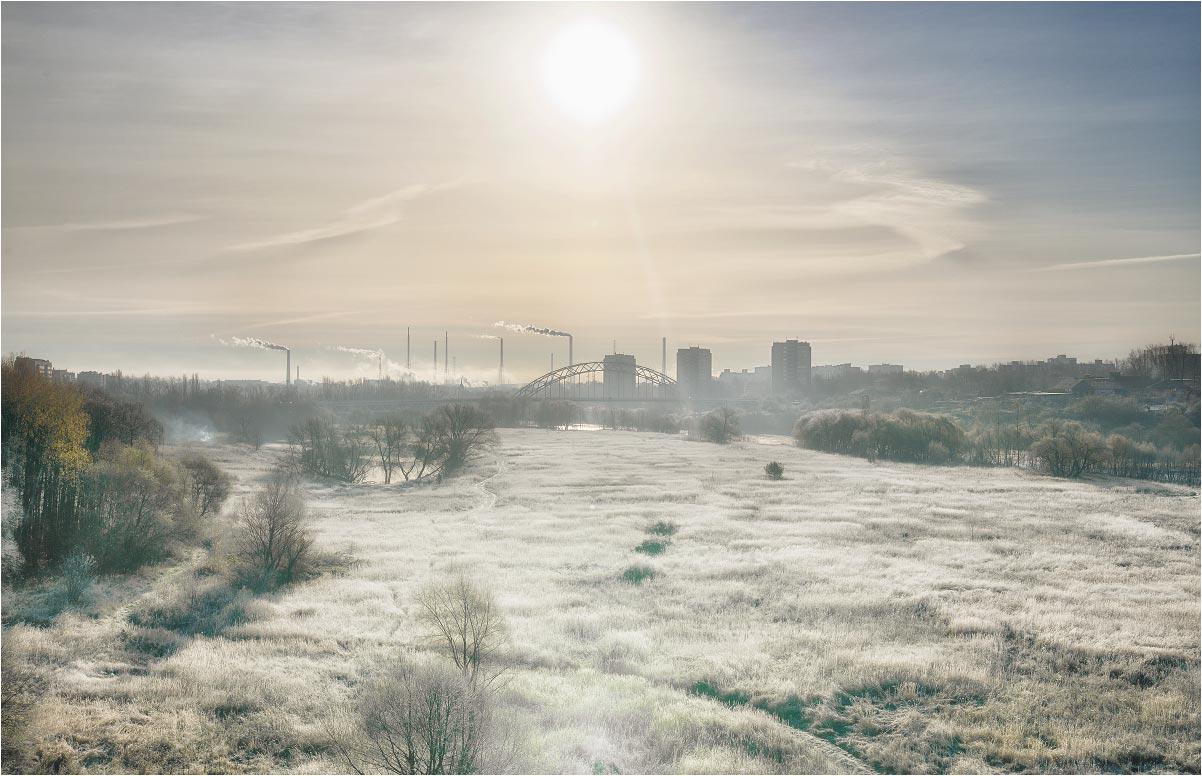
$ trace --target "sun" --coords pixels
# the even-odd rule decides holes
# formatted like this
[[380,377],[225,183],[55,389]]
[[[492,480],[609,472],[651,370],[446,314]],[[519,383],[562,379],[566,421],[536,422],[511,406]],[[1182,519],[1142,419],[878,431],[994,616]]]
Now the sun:
[[616,114],[630,100],[639,75],[638,57],[630,40],[616,27],[599,21],[588,20],[578,22],[560,31],[551,42],[543,61],[543,81],[558,108],[571,118],[584,124],[595,124]]

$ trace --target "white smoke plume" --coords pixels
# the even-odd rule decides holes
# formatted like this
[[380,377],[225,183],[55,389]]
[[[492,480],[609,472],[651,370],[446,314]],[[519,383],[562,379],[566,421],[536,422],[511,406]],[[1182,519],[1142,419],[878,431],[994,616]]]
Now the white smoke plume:
[[508,323],[504,321],[499,321],[494,323],[494,327],[501,328],[520,333],[529,333],[557,337],[572,337],[569,333],[547,328],[513,323]]
[[235,336],[228,339],[218,339],[221,344],[232,347],[242,347],[284,351],[288,351],[289,347],[252,337],[239,337]]
[[481,339],[492,340],[498,340],[502,338],[498,336],[486,334],[482,334],[477,337]]
[[385,357],[382,349],[368,349],[343,346],[331,346],[331,349],[338,351],[355,355],[377,359]]

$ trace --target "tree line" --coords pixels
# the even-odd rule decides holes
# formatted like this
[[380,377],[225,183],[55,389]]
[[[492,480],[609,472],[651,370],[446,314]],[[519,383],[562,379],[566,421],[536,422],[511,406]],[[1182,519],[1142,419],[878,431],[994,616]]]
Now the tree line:
[[1074,477],[1101,474],[1197,485],[1199,481],[1199,447],[1195,428],[1191,445],[1160,447],[1115,433],[1102,434],[1074,420],[1051,418],[1035,425],[1020,422],[979,424],[967,432],[948,416],[902,409],[889,414],[827,409],[800,418],[795,427],[794,438],[799,447],[867,458],[933,464],[963,463],[977,465],[1018,466],[1033,468],[1055,476]]
[[194,535],[201,519],[218,511],[229,493],[230,479],[199,454],[172,461],[157,454],[163,427],[146,413],[141,403],[115,398],[101,391],[49,381],[31,369],[18,367],[10,358],[0,365],[0,417],[4,480],[16,495],[16,514],[4,516],[7,569],[29,574],[59,565],[73,554],[87,557],[99,572],[127,571],[165,555],[173,541]]

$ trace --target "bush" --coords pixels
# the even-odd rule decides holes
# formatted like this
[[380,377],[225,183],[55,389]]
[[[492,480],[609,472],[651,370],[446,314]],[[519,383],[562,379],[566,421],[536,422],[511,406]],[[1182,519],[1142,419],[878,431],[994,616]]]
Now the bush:
[[1037,467],[1046,473],[1059,477],[1078,478],[1099,470],[1106,464],[1109,453],[1105,440],[1097,433],[1087,431],[1079,423],[1054,421],[1041,428],[1042,437],[1031,446],[1030,456]]
[[772,461],[763,468],[768,479],[776,481],[783,479],[784,469],[780,463],[776,461]]
[[436,774],[503,773],[511,766],[514,750],[496,722],[491,700],[488,695],[472,687],[460,673],[440,665],[421,665],[406,661],[371,685],[355,703],[356,709],[350,729],[335,733],[335,747],[351,770],[357,773]]
[[632,584],[640,584],[645,580],[653,579],[657,574],[654,568],[647,565],[636,565],[630,567],[625,570],[622,576],[623,580]]
[[703,440],[719,444],[726,444],[740,437],[740,431],[737,412],[724,406],[708,414],[701,419],[699,427],[700,436]]
[[77,550],[65,559],[61,567],[65,594],[68,601],[73,604],[80,602],[93,584],[96,565],[94,558],[81,551]]
[[110,456],[92,466],[79,482],[76,515],[79,527],[77,548],[81,548],[95,559],[97,570],[101,572],[126,572],[166,556],[171,542],[190,534],[193,527],[193,514],[184,497],[184,484],[181,469],[173,463],[159,458],[146,446],[110,450]]
[[305,505],[295,480],[286,472],[275,472],[253,496],[244,499],[237,517],[238,528],[235,537],[235,558],[239,562],[242,581],[258,590],[269,590],[292,581],[307,570],[314,538],[307,524]]
[[668,547],[668,543],[651,540],[646,540],[634,548],[635,551],[641,553],[653,556],[663,553]]
[[671,536],[676,532],[677,526],[674,522],[668,521],[658,521],[647,529],[648,533],[661,536]]
[[181,458],[180,464],[186,475],[186,490],[194,514],[199,517],[218,513],[230,494],[233,481],[231,477],[201,453],[190,453]]

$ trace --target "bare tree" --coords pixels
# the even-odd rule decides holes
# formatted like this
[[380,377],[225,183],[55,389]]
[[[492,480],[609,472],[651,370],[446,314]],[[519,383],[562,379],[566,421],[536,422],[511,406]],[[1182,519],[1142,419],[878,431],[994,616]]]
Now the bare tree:
[[335,747],[348,767],[356,773],[440,774],[503,773],[511,766],[516,748],[513,741],[495,721],[490,697],[470,686],[459,673],[440,665],[421,665],[403,661],[399,666],[371,685],[356,702],[353,728],[331,732]]
[[420,607],[419,619],[428,629],[431,640],[446,651],[471,688],[485,688],[492,684],[506,669],[497,660],[507,640],[507,628],[501,613],[491,593],[475,584],[462,574],[448,582],[428,586],[419,593],[417,600]]
[[288,472],[276,471],[257,492],[243,500],[237,516],[236,555],[243,565],[243,572],[258,589],[270,589],[293,580],[305,567],[314,540],[307,524],[305,505],[295,480]]
[[495,426],[487,414],[475,406],[466,404],[455,404],[440,408],[433,417],[442,437],[446,457],[445,466],[446,470],[455,470],[464,464],[482,448],[495,442],[496,438]]
[[384,475],[384,484],[390,484],[394,472],[400,466],[406,443],[410,437],[409,427],[403,418],[394,416],[384,419],[380,422],[369,427],[368,435],[376,451],[376,455]]
[[406,481],[417,480],[442,473],[446,459],[445,438],[438,422],[432,416],[426,416],[417,424],[408,447],[408,454],[398,464],[397,468]]

